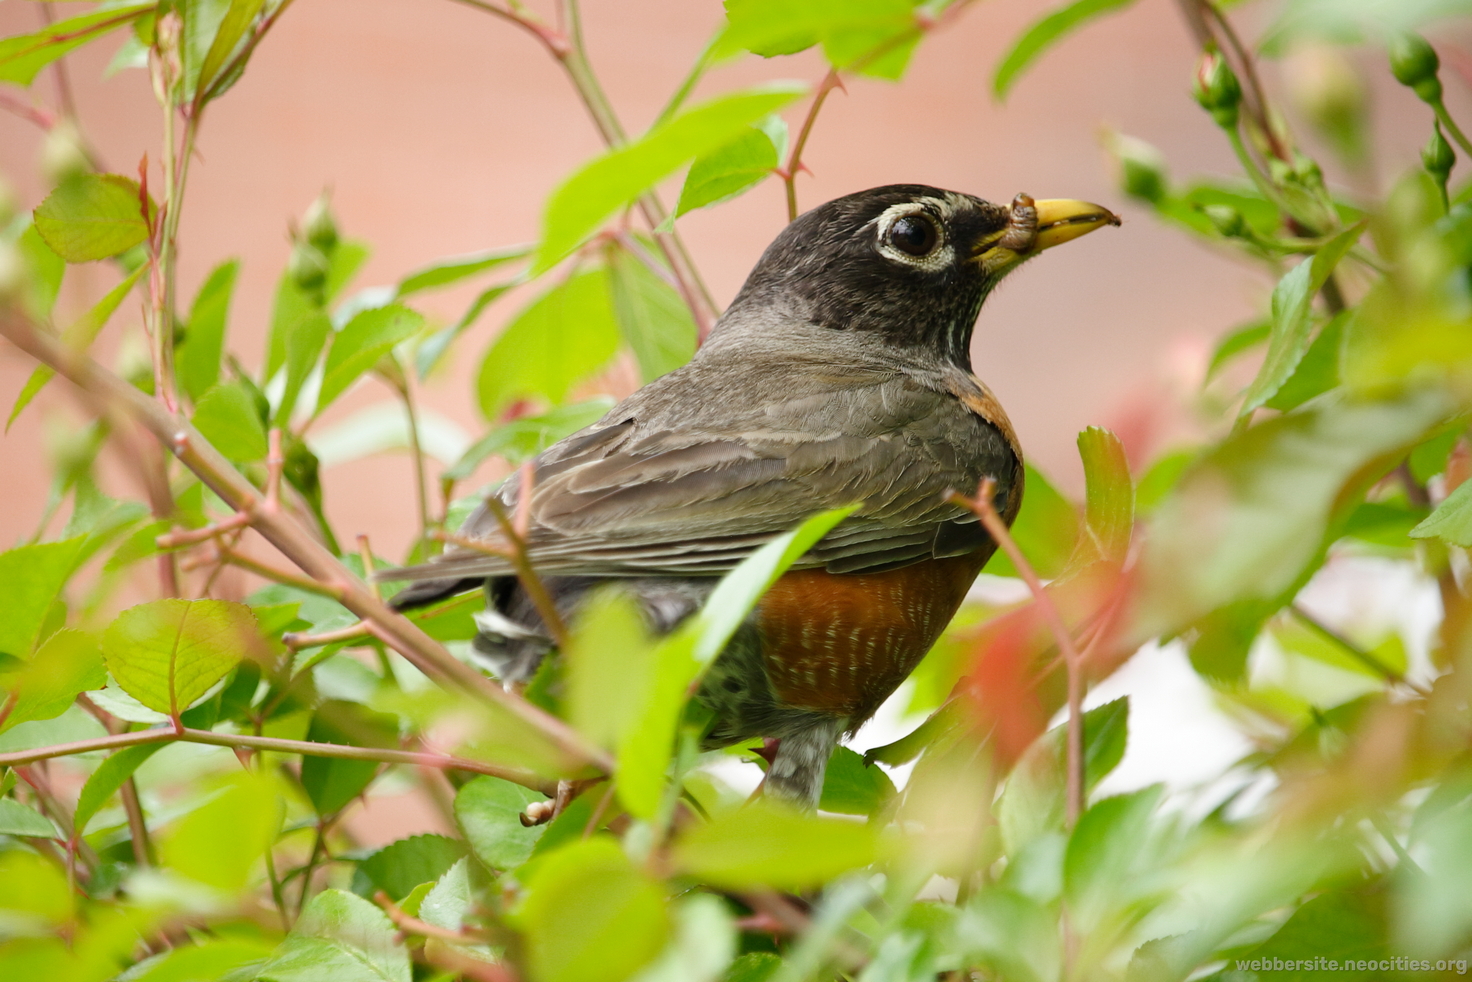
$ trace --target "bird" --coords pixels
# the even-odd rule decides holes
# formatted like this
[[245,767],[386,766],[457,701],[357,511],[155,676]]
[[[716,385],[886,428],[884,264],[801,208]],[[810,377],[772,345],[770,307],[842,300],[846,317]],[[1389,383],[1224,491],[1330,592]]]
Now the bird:
[[[947,499],[993,478],[995,508],[1009,525],[1020,508],[1024,487],[1023,455],[1014,428],[993,393],[971,370],[971,338],[984,301],[1004,276],[1040,252],[1121,220],[1104,206],[1068,199],[1036,200],[1022,193],[1005,205],[925,185],[897,183],[839,197],[799,215],[776,236],[689,363],[644,385],[593,424],[551,445],[531,462],[528,481],[507,480],[464,522],[459,539],[504,544],[496,511],[523,516],[525,553],[562,618],[571,620],[599,587],[616,582],[632,596],[652,632],[667,633],[698,610],[721,577],[766,542],[826,508],[857,506],[771,586],[707,671],[695,695],[711,718],[701,746],[709,750],[763,738],[769,761],[761,792],[809,810],[819,802],[827,763],[841,738],[854,733],[913,670],[948,624],[996,546],[972,512]],[[382,574],[412,583],[391,600],[400,611],[483,587],[487,609],[476,614],[475,653],[505,685],[526,682],[555,645],[508,558],[460,545],[423,564]]]

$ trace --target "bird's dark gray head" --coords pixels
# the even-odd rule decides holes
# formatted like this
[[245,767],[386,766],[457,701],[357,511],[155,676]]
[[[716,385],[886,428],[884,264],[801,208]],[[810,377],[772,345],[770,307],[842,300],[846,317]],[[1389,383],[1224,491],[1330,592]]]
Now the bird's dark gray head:
[[1035,201],[1021,194],[1010,205],[998,205],[970,195],[922,185],[886,185],[835,199],[806,212],[787,226],[766,250],[723,319],[734,325],[743,322],[742,311],[776,311],[829,329],[877,334],[889,344],[969,367],[969,340],[984,297],[1009,270],[1043,249],[1119,219],[1104,208],[1076,201]]

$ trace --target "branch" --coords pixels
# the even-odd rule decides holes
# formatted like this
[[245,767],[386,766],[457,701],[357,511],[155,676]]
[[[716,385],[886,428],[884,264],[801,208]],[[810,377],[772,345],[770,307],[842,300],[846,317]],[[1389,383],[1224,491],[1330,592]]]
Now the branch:
[[801,157],[819,112],[828,94],[835,88],[842,88],[842,83],[837,69],[830,69],[816,91],[797,138],[794,143],[787,162],[779,174],[785,184],[789,222],[796,219],[799,213],[796,192],[796,178],[801,166]]
[[996,481],[988,476],[981,483],[975,500],[956,493],[949,496],[950,501],[974,513],[997,545],[1005,552],[1027,585],[1042,616],[1064,657],[1067,676],[1067,702],[1069,711],[1067,723],[1067,825],[1072,828],[1083,810],[1083,666],[1081,656],[1056,604],[1010,534],[1009,529],[996,510],[992,500]]
[[230,506],[253,515],[252,526],[279,551],[320,584],[338,593],[341,604],[370,624],[374,634],[426,674],[502,708],[549,739],[558,749],[573,759],[609,773],[614,767],[608,753],[590,745],[568,725],[506,690],[456,658],[406,618],[388,608],[371,590],[320,543],[308,530],[280,508],[265,509],[260,492],[216,450],[189,423],[81,353],[70,351],[57,339],[39,331],[12,309],[0,311],[0,334],[104,404],[142,423],[215,493]]

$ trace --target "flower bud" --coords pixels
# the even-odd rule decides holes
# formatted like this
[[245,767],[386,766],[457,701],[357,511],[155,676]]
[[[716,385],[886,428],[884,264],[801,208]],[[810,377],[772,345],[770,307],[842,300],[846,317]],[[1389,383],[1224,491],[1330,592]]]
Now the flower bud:
[[1456,160],[1454,152],[1443,136],[1440,125],[1435,124],[1431,139],[1421,152],[1423,167],[1444,187]]
[[1388,51],[1392,72],[1398,81],[1414,90],[1423,101],[1434,103],[1441,99],[1442,87],[1438,77],[1439,59],[1434,49],[1421,36],[1411,33],[1402,33],[1392,38]]
[[288,272],[297,286],[306,293],[318,293],[325,283],[329,269],[329,260],[323,251],[309,242],[301,241],[294,244],[288,264]]
[[1120,134],[1111,132],[1105,135],[1106,147],[1118,162],[1121,187],[1128,195],[1154,204],[1164,199],[1168,192],[1168,181],[1163,157],[1155,147],[1141,140]]
[[1236,76],[1219,53],[1215,51],[1206,51],[1199,62],[1193,86],[1193,95],[1201,106],[1209,111],[1218,125],[1224,129],[1230,129],[1236,127],[1242,92]]
[[1202,206],[1201,211],[1213,225],[1224,237],[1237,238],[1246,236],[1249,231],[1245,219],[1239,210],[1232,206],[1219,204]]
[[303,217],[302,232],[307,242],[324,252],[329,252],[338,243],[338,231],[331,211],[328,193],[324,191],[309,207]]

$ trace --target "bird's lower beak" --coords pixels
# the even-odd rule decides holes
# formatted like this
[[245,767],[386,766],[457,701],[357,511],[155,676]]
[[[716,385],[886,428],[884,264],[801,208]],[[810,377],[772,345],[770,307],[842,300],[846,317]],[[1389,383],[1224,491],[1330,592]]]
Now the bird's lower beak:
[[989,273],[999,273],[1042,251],[1084,235],[1105,225],[1120,226],[1121,219],[1107,208],[1087,202],[1069,199],[1047,199],[1036,201],[1026,194],[1018,194],[1011,205],[1009,223],[1005,229],[980,243],[975,255]]

